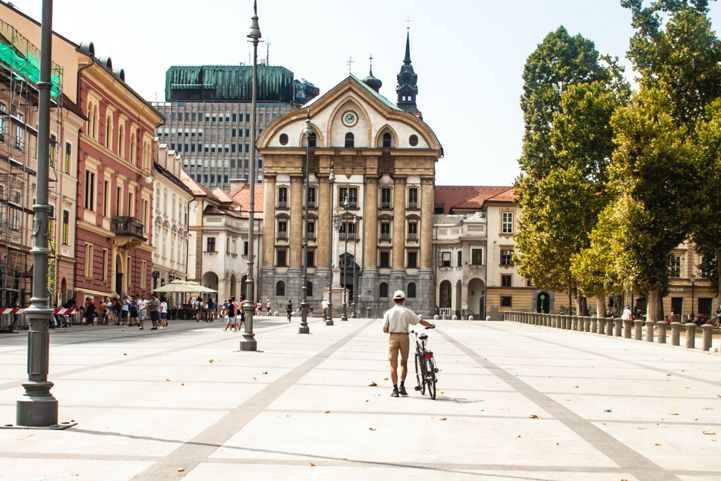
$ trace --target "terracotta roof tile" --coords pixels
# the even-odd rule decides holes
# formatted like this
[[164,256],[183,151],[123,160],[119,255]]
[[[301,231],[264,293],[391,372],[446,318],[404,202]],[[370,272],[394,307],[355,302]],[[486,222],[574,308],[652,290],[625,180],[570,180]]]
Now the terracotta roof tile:
[[192,191],[193,195],[200,196],[207,196],[211,198],[215,199],[215,196],[205,187],[196,181],[183,170],[181,170],[180,180]]
[[219,188],[217,188],[212,191],[212,193],[216,198],[222,202],[226,203],[230,203],[234,201],[233,200],[226,192]]
[[436,186],[434,190],[434,203],[437,208],[442,208],[445,215],[456,209],[461,209],[466,210],[475,209],[480,210],[483,204],[487,199],[498,196],[512,189],[510,186]]
[[[241,188],[232,198],[236,203],[240,205],[244,212],[247,212],[249,205],[249,194],[250,190],[248,184],[244,184]],[[263,212],[264,204],[264,190],[262,184],[256,184],[254,192],[254,210],[256,215]]]

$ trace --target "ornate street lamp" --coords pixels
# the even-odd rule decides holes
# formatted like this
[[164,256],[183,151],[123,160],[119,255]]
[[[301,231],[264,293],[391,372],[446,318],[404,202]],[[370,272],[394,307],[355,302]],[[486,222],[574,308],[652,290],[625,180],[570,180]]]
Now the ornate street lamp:
[[352,276],[353,288],[351,300],[352,312],[351,318],[357,318],[356,308],[357,290],[356,267],[356,252],[358,240],[358,227],[357,229],[358,221],[358,217],[354,215],[353,219],[354,231],[353,256]]
[[256,121],[257,99],[257,49],[261,36],[257,13],[257,1],[254,1],[254,13],[252,20],[250,32],[247,36],[253,45],[253,56],[251,98],[251,138],[249,178],[248,238],[248,267],[246,281],[246,291],[247,297],[243,308],[245,312],[245,328],[240,346],[240,351],[257,351],[257,342],[254,337],[253,328],[254,302],[255,297],[253,271],[254,258],[253,253],[254,229],[254,196],[256,177],[256,161],[255,157],[256,145]]
[[301,309],[301,323],[299,327],[299,334],[309,334],[310,332],[307,320],[308,303],[307,296],[308,274],[307,272],[308,268],[308,222],[309,208],[308,195],[309,167],[311,156],[311,135],[313,132],[311,125],[310,118],[307,118],[303,133],[306,140],[306,156],[304,170],[304,197],[305,201],[303,229],[303,277]]
[[333,248],[334,244],[333,239],[333,233],[335,218],[333,214],[334,203],[333,205],[335,176],[334,174],[333,165],[331,164],[329,175],[330,198],[329,201],[329,218],[328,248],[328,269],[329,273],[328,288],[328,305],[326,321],[326,325],[332,326],[334,323],[332,317],[332,297],[333,275]]

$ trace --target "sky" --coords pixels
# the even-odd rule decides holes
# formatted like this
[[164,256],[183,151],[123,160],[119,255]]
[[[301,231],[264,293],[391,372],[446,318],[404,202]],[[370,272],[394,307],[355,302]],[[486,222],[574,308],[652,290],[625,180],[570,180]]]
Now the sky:
[[[367,75],[372,54],[374,75],[384,81],[380,93],[396,102],[395,83],[404,55],[406,31],[410,27],[412,62],[418,77],[418,106],[443,145],[445,156],[438,161],[436,185],[511,185],[518,174],[524,124],[519,102],[522,91],[522,71],[527,58],[548,33],[563,25],[572,35],[579,34],[593,41],[600,52],[619,57],[627,67],[625,56],[632,31],[629,12],[620,6],[620,0],[361,0],[258,0],[258,16],[264,42],[259,49],[259,58],[264,59],[269,48],[270,65],[281,65],[318,86],[323,94],[349,75],[348,60],[352,58],[352,72],[361,78]],[[247,41],[253,5],[252,0],[123,0],[54,0],[54,30],[75,42],[94,41],[97,57],[112,57],[114,67],[124,68],[127,82],[149,101],[164,100],[165,72],[170,65],[189,65],[250,63],[252,48]],[[41,0],[12,0],[15,7],[39,20]],[[721,23],[721,5],[711,2],[711,17],[717,31]],[[629,66],[627,76],[634,77]]]

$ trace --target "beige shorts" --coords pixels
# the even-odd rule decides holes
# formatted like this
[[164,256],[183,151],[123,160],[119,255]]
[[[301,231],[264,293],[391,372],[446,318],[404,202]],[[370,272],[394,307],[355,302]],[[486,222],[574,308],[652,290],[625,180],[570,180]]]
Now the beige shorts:
[[388,357],[389,361],[398,361],[398,352],[400,351],[402,363],[407,363],[409,352],[409,337],[407,333],[390,333],[389,340],[389,346]]

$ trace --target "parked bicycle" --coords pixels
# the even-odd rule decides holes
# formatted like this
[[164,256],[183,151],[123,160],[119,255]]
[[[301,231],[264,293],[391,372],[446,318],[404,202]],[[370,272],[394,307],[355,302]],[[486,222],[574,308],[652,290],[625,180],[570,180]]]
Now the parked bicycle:
[[432,399],[436,399],[436,382],[437,384],[436,374],[438,371],[433,352],[426,348],[426,343],[429,336],[425,333],[418,333],[415,330],[411,331],[414,336],[416,346],[415,361],[415,368],[417,384],[414,390],[420,391],[423,396],[427,392]]

